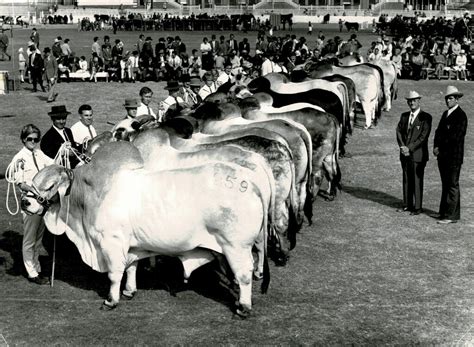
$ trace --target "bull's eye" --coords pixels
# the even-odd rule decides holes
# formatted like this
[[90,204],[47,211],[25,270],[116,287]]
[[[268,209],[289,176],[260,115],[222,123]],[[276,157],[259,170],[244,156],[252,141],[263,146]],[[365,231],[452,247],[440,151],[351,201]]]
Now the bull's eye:
[[52,184],[48,189],[47,187],[46,191],[50,191],[54,188],[54,184]]

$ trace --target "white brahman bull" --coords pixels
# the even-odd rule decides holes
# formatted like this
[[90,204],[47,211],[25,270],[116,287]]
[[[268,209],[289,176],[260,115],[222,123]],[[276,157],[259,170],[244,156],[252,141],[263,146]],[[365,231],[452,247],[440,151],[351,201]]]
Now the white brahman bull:
[[[34,193],[30,193],[22,199],[22,209],[29,214],[44,214],[45,225],[55,235],[66,234],[77,247],[84,262],[97,271],[107,272],[111,283],[109,297],[103,304],[104,309],[114,309],[119,302],[120,286],[124,271],[128,272],[124,295],[131,299],[136,292],[136,268],[137,260],[159,254],[184,257],[183,265],[189,272],[212,259],[209,250],[223,254],[229,263],[240,289],[239,302],[235,312],[244,317],[250,313],[251,305],[253,258],[252,247],[261,232],[266,232],[268,208],[264,202],[269,200],[270,191],[256,185],[254,172],[233,164],[215,163],[187,169],[153,172],[142,169],[143,161],[137,149],[127,141],[106,144],[97,150],[90,163],[73,170],[54,165],[44,168],[33,178]],[[266,270],[261,290],[266,292],[269,282],[269,274]]]
[[[270,193],[270,201],[264,203],[269,206],[269,228],[272,228],[271,235],[275,235],[272,223],[275,223],[275,181],[271,169],[268,165],[263,157],[257,153],[245,150],[239,147],[231,145],[223,146],[211,149],[202,149],[197,151],[189,152],[180,151],[171,147],[169,134],[163,129],[157,128],[138,133],[132,144],[137,147],[145,163],[145,169],[152,171],[170,170],[170,169],[194,167],[211,162],[230,162],[241,166],[253,171],[257,180],[256,184],[260,187],[268,186]],[[254,273],[255,279],[261,279],[263,276],[265,241],[261,239],[256,245],[258,253],[258,258],[257,267]],[[284,257],[288,257],[289,246],[281,246],[287,244],[286,239],[281,234],[280,248],[277,252],[278,256]],[[261,238],[265,235],[261,234]]]
[[328,113],[316,106],[302,103],[295,104],[279,108],[272,107],[271,95],[265,93],[258,93],[251,97],[244,99],[241,104],[243,118],[255,120],[276,119],[291,120],[303,124],[311,136],[313,144],[312,164],[313,172],[313,191],[317,194],[320,187],[324,172],[330,184],[328,191],[330,199],[336,194],[336,189],[340,184],[341,175],[338,160],[340,128],[338,120],[332,115]]
[[[392,61],[382,60],[379,59],[371,64],[363,64],[369,66],[374,65],[379,68],[380,68],[383,74],[383,84],[384,92],[386,97],[385,101],[384,110],[390,111],[392,102],[394,100],[397,98],[398,90],[398,82],[396,68]],[[364,63],[363,62],[359,62],[356,57],[352,56],[347,56],[338,60],[342,66],[358,66]]]
[[366,120],[365,128],[367,129],[371,127],[373,122],[380,117],[381,109],[385,101],[384,98],[383,83],[382,81],[383,75],[380,75],[378,71],[369,67],[350,66],[344,67],[335,66],[329,63],[309,63],[305,65],[305,70],[311,78],[321,78],[335,74],[339,74],[352,79],[355,83],[357,96],[364,112]]
[[[235,131],[222,135],[207,135],[198,133],[193,135],[192,139],[185,139],[175,136],[170,136],[171,145],[177,149],[184,151],[193,151],[218,148],[227,145],[236,145],[248,150],[260,154],[271,168],[275,181],[276,190],[275,195],[275,219],[274,226],[284,246],[282,250],[285,251],[284,239],[288,238],[290,241],[290,249],[294,247],[296,240],[295,234],[299,228],[296,218],[296,214],[298,209],[298,201],[295,180],[295,170],[291,152],[285,139],[279,134],[263,129],[252,128]],[[286,259],[284,258],[278,260],[281,266],[286,263]]]
[[216,105],[211,104],[212,110],[207,109],[203,112],[199,112],[200,108],[196,111],[196,117],[199,121],[201,133],[212,135],[225,134],[233,131],[257,128],[263,128],[277,133],[282,136],[287,142],[292,153],[293,162],[295,166],[295,182],[298,193],[299,206],[297,216],[298,224],[302,225],[304,216],[303,215],[307,192],[312,191],[312,187],[310,187],[312,171],[312,144],[311,137],[304,126],[290,120],[250,120],[242,118],[241,111],[239,107],[231,103],[223,103]]
[[[345,155],[345,145],[347,141],[347,135],[352,132],[352,120],[354,117],[352,105],[350,105],[348,90],[346,84],[341,81],[330,81],[323,79],[314,79],[308,78],[304,81],[293,83],[285,75],[278,73],[271,73],[255,80],[248,86],[250,87],[254,84],[256,91],[268,93],[273,99],[273,107],[277,108],[289,106],[295,103],[309,103],[320,107],[337,118],[340,124],[341,132],[339,148],[342,154]],[[269,81],[265,84],[263,81]]]
[[[310,98],[302,99],[298,98],[298,102],[312,103],[322,108],[337,117],[340,122],[342,127],[350,126],[351,113],[351,105],[349,105],[349,99],[347,87],[342,81],[330,81],[323,79],[309,79],[299,82],[291,82],[285,75],[277,73],[272,73],[264,76],[270,83],[270,89],[279,94],[299,94],[306,95],[307,91],[319,90],[334,94],[339,100],[342,110],[339,108],[341,114],[337,114],[325,105],[329,105],[329,100],[326,100],[314,93]],[[274,97],[274,107],[280,107],[287,106],[296,102],[285,102],[281,100],[276,101]],[[323,100],[317,100],[319,96]]]

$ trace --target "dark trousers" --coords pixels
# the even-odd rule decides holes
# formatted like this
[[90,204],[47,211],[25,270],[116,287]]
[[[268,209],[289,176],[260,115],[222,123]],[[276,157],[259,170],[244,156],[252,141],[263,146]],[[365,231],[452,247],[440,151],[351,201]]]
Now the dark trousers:
[[31,71],[31,74],[33,89],[35,91],[37,90],[37,86],[39,83],[39,85],[44,92],[45,90],[45,89],[43,85],[43,81],[42,74],[41,70],[36,68],[31,68],[30,73]]
[[459,180],[461,168],[460,164],[455,165],[438,160],[438,166],[441,178],[442,186],[442,193],[439,211],[440,216],[445,219],[458,220],[460,219],[460,195]]
[[424,173],[426,162],[415,162],[409,159],[405,159],[401,161],[403,173],[403,196],[404,206],[413,211],[422,209],[423,193]]

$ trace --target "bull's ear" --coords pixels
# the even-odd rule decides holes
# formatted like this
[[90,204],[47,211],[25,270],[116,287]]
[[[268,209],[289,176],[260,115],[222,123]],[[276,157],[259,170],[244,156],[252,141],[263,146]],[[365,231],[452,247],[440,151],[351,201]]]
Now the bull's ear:
[[74,173],[72,169],[64,169],[63,173],[63,179],[62,179],[58,188],[58,192],[61,197],[69,195],[70,191],[74,178]]
[[142,126],[142,122],[141,124],[139,121],[135,121],[131,123],[131,127],[136,131],[139,131],[141,126]]

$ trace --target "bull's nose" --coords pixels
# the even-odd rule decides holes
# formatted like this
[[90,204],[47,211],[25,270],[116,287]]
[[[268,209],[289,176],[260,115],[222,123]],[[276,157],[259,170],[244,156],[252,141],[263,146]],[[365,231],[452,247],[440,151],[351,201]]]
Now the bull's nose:
[[21,202],[21,207],[24,208],[25,208],[31,205],[31,203],[26,199],[22,199]]

